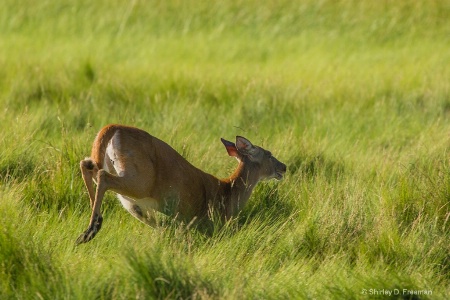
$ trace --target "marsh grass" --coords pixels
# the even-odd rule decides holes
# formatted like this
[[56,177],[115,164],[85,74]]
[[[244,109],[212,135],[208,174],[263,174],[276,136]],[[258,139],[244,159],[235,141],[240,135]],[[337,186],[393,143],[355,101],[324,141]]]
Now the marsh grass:
[[[4,1],[0,13],[0,100],[2,112],[0,127],[0,299],[256,299],[445,299],[449,298],[450,259],[449,210],[450,194],[449,135],[450,101],[448,37],[448,7],[442,1],[267,1],[196,1],[194,6],[172,0],[158,3],[139,1]],[[194,165],[221,178],[229,175],[237,163],[226,154],[218,138],[232,139],[239,134],[272,151],[289,168],[284,181],[259,183],[246,207],[237,218],[222,225],[215,219],[209,232],[162,217],[161,226],[152,230],[134,219],[121,208],[112,193],[108,193],[103,204],[104,222],[101,232],[92,242],[75,248],[74,241],[89,223],[89,203],[79,169],[79,161],[89,154],[91,143],[98,130],[107,123],[123,123],[140,127],[169,143]],[[390,297],[375,291],[432,291],[432,295],[403,294]]]

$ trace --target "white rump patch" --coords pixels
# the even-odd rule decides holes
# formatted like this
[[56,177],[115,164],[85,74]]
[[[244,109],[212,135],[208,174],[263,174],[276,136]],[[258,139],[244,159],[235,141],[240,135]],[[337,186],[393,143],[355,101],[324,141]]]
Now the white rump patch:
[[111,160],[111,162],[115,170],[117,175],[121,177],[124,175],[124,168],[123,164],[119,159],[120,154],[121,150],[120,138],[119,135],[120,135],[119,131],[116,131],[115,133],[108,144],[106,151],[104,166],[108,166],[108,164],[107,160]]

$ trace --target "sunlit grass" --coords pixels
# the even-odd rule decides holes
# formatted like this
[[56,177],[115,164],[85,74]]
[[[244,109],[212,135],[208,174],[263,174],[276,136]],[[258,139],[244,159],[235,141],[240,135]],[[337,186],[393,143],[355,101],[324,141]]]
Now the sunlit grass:
[[[432,291],[432,295],[402,295],[409,299],[445,299],[449,297],[450,141],[450,77],[448,43],[448,8],[441,1],[268,1],[197,1],[195,6],[176,1],[153,2],[139,1],[7,1],[0,11],[0,129],[0,299],[56,298],[61,299],[131,298],[270,299],[346,299],[387,298],[374,291]],[[268,149],[289,167],[283,182],[262,182],[239,217],[222,227],[216,223],[212,235],[167,219],[157,230],[146,227],[123,210],[111,192],[103,204],[104,222],[101,232],[88,244],[76,247],[75,238],[89,225],[89,200],[78,169],[79,161],[88,155],[96,132],[107,123],[122,123],[142,128],[169,143],[193,164],[219,177],[226,177],[237,164],[226,153],[218,138],[242,135]]]

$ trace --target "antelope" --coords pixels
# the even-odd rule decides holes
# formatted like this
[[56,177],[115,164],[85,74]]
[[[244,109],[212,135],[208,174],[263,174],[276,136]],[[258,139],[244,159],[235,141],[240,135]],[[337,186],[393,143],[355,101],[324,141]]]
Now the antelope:
[[[170,216],[180,217],[186,221],[210,217],[211,207],[217,210],[221,219],[228,220],[239,213],[246,204],[254,188],[259,181],[273,178],[281,180],[286,171],[286,165],[275,158],[271,152],[253,144],[244,137],[236,136],[236,143],[221,139],[229,155],[236,158],[239,162],[237,168],[228,179],[219,179],[193,166],[170,146],[161,140],[138,128],[114,124],[102,128],[95,138],[90,157],[80,161],[81,173],[89,195],[92,212],[88,228],[77,240],[77,244],[86,243],[93,239],[101,228],[103,219],[101,212],[102,201],[106,191],[110,190],[116,193],[121,203],[128,212],[142,222],[152,226],[156,226],[155,213],[158,211]],[[93,189],[96,182],[96,190]]]

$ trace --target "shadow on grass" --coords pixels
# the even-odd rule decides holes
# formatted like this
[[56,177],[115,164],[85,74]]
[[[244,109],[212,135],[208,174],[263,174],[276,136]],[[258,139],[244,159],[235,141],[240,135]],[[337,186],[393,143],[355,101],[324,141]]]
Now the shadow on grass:
[[29,156],[25,154],[20,156],[8,158],[0,162],[0,181],[6,183],[17,181],[21,182],[26,180],[32,175],[35,170],[35,165],[33,161]]
[[202,298],[206,297],[211,298],[217,297],[219,290],[206,275],[197,268],[192,261],[186,258],[172,257],[173,253],[167,253],[162,246],[155,246],[159,248],[147,253],[144,255],[139,255],[130,250],[126,258],[127,265],[131,271],[131,278],[134,282],[136,287],[136,296],[142,296],[142,298],[157,299],[189,299]]
[[3,287],[0,292],[0,299],[27,298],[33,295],[40,295],[43,299],[58,298],[65,294],[64,288],[59,287],[61,275],[59,270],[54,266],[53,262],[49,256],[41,253],[38,247],[28,240],[24,241],[15,238],[8,229],[4,228],[0,231],[0,279]]

